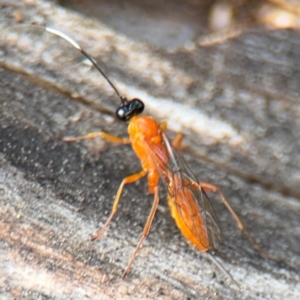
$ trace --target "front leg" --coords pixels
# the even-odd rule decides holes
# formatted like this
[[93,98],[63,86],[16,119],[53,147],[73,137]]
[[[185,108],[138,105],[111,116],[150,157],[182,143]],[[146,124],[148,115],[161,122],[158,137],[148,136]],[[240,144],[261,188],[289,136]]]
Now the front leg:
[[100,137],[103,139],[113,143],[123,144],[127,144],[131,143],[130,139],[128,138],[121,138],[108,134],[104,132],[95,132],[83,136],[75,137],[65,137],[64,136],[63,141],[68,142],[73,142],[83,140],[93,139],[99,137]]

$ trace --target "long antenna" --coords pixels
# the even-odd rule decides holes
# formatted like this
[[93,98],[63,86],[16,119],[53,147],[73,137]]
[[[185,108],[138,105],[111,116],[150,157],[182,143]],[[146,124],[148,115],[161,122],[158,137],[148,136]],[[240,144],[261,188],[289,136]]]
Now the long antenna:
[[82,49],[78,43],[71,38],[65,34],[59,31],[49,27],[45,27],[45,30],[49,32],[62,38],[68,42],[81,52],[93,65],[101,74],[106,80],[113,89],[120,99],[122,104],[126,103],[127,101],[128,100],[124,97],[122,97],[118,90],[115,86],[111,81],[101,69],[90,55],[89,55]]

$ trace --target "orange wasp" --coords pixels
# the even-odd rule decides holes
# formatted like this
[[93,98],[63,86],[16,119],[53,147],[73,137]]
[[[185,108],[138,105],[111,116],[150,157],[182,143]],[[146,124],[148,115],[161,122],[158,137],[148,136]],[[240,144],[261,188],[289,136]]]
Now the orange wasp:
[[100,239],[116,213],[123,189],[125,185],[136,181],[147,175],[149,194],[154,194],[153,204],[140,239],[130,259],[123,276],[126,276],[138,251],[149,232],[159,201],[159,178],[165,183],[168,194],[168,202],[172,216],[181,232],[193,245],[203,252],[217,248],[221,242],[222,236],[219,221],[206,193],[211,192],[218,194],[229,211],[233,216],[238,226],[246,235],[258,251],[265,257],[269,258],[269,256],[254,239],[222,193],[217,187],[209,183],[199,182],[185,164],[182,158],[175,149],[181,147],[182,134],[178,134],[172,144],[165,135],[166,123],[159,124],[154,118],[142,114],[144,107],[143,101],[136,99],[129,100],[121,96],[118,90],[90,56],[72,39],[60,32],[50,28],[44,29],[65,39],[81,52],[103,76],[114,90],[122,102],[116,112],[117,119],[127,123],[129,138],[121,138],[102,132],[97,132],[78,137],[65,137],[64,141],[71,142],[99,137],[114,143],[125,144],[130,144],[141,162],[142,170],[138,173],[129,176],[123,179],[115,197],[111,214],[102,228],[91,240],[96,240]]

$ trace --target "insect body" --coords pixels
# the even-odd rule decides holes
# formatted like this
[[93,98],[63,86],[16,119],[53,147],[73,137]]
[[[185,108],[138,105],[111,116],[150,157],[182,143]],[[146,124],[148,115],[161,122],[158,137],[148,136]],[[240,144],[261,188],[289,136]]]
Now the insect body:
[[138,99],[128,100],[124,97],[122,97],[116,88],[94,61],[77,43],[62,33],[46,27],[46,30],[63,38],[70,43],[86,56],[86,57],[104,77],[112,87],[121,100],[121,104],[116,113],[117,118],[128,123],[128,130],[129,138],[121,138],[113,136],[103,132],[97,132],[79,137],[68,137],[63,140],[70,142],[100,137],[114,143],[127,144],[131,143],[132,147],[141,163],[142,169],[139,173],[134,174],[124,178],[117,192],[111,213],[108,219],[102,228],[92,240],[98,240],[107,228],[116,212],[123,189],[126,184],[132,183],[147,175],[148,177],[148,190],[150,194],[154,194],[154,199],[153,204],[141,237],[130,259],[124,274],[126,276],[137,253],[143,241],[148,234],[159,202],[159,178],[164,182],[168,192],[168,203],[170,207],[171,214],[183,235],[195,246],[200,250],[204,252],[218,247],[221,241],[221,230],[218,219],[208,198],[206,192],[211,192],[218,193],[224,204],[233,216],[237,223],[239,228],[244,232],[259,252],[264,256],[269,258],[268,254],[262,249],[249,232],[222,193],[216,186],[207,183],[199,182],[187,167],[175,148],[180,148],[182,135],[178,135],[171,144],[165,134],[166,127],[166,123],[159,124],[156,120],[149,116],[142,115],[144,105],[142,101]]
[[138,180],[144,176],[148,175],[148,190],[150,194],[154,194],[154,201],[141,238],[131,258],[124,274],[126,275],[144,239],[148,235],[153,218],[159,202],[159,189],[158,185],[160,176],[168,188],[168,202],[171,209],[171,213],[183,235],[198,248],[203,251],[211,249],[216,249],[221,241],[221,231],[217,217],[206,195],[202,193],[201,188],[192,174],[187,168],[170,143],[164,133],[166,126],[164,122],[161,126],[151,117],[143,115],[139,115],[144,107],[143,103],[138,99],[129,100],[122,98],[123,103],[118,109],[116,113],[118,118],[128,122],[128,127],[129,139],[123,139],[108,135],[102,132],[89,134],[85,136],[72,138],[65,138],[64,141],[75,141],[94,138],[98,136],[117,143],[131,143],[134,151],[140,160],[142,167],[142,171],[127,177],[122,181],[116,196],[111,214],[106,223],[93,240],[99,239],[102,235],[116,212],[124,185]]

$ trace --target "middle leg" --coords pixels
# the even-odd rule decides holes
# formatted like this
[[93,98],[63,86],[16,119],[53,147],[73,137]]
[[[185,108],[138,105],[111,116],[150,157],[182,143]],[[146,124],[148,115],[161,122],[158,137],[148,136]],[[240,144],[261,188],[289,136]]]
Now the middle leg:
[[134,174],[123,179],[121,184],[119,188],[114,201],[112,210],[110,215],[108,219],[102,228],[92,239],[92,241],[98,240],[101,237],[111,221],[113,217],[117,211],[118,204],[121,196],[121,194],[125,185],[125,184],[132,183],[138,180],[147,174],[148,171],[146,170],[142,170],[140,173]]

